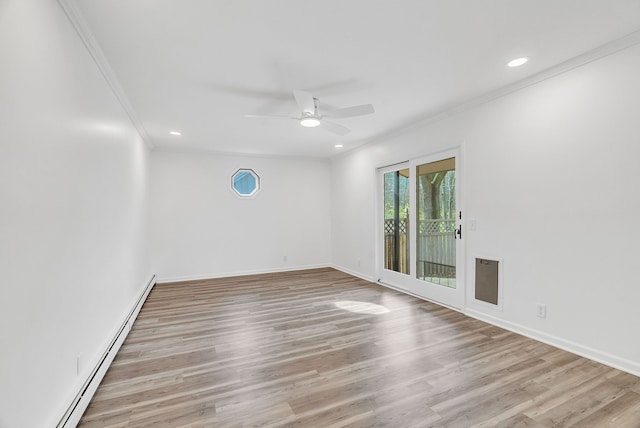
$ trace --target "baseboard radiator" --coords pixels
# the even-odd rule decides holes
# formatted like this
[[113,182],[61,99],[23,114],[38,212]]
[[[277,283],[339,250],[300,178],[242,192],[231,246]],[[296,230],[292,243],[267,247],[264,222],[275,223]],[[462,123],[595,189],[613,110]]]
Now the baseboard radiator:
[[77,426],[85,410],[103,378],[106,372],[129,332],[138,314],[148,295],[156,282],[156,275],[153,275],[145,287],[130,311],[112,339],[85,382],[65,413],[57,425],[57,428],[73,428]]

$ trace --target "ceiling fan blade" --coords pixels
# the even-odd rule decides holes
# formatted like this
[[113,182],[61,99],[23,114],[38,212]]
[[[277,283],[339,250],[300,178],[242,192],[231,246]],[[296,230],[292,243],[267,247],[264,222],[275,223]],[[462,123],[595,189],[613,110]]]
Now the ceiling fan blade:
[[245,114],[244,117],[247,118],[281,118],[294,119],[299,120],[299,118],[297,117],[292,116],[288,115],[265,115],[249,114]]
[[333,111],[328,112],[323,115],[327,117],[338,118],[342,118],[359,116],[371,114],[375,112],[373,105],[369,104],[364,104],[366,105],[361,105],[350,107],[338,109]]
[[323,120],[321,122],[322,127],[328,131],[339,135],[344,135],[348,134],[351,130],[341,125]]
[[314,114],[315,112],[314,99],[310,92],[294,90],[294,97],[299,108],[303,113],[307,113]]

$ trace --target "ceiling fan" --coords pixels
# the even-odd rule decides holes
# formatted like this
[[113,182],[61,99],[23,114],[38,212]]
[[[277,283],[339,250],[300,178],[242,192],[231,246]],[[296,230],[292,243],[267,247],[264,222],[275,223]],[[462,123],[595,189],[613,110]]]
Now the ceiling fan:
[[248,118],[281,118],[294,119],[299,121],[300,125],[307,127],[315,127],[321,125],[325,129],[339,135],[345,135],[349,133],[350,129],[338,124],[325,120],[325,118],[345,118],[366,115],[374,113],[373,105],[369,104],[355,106],[338,109],[321,114],[319,111],[319,100],[309,92],[296,90],[294,96],[297,105],[301,112],[299,116],[283,115],[244,115]]

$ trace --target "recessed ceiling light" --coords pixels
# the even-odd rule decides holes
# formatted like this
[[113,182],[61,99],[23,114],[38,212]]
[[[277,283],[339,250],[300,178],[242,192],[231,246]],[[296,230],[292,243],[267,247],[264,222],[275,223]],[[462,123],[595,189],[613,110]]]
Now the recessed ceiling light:
[[337,148],[341,148],[344,146],[341,144],[337,144],[333,147]]
[[178,136],[182,135],[181,132],[177,131],[171,131],[169,132],[171,135]]
[[524,57],[522,57],[520,58],[514,59],[508,62],[507,65],[509,67],[516,67],[520,66],[524,64],[528,61],[528,58]]
[[315,127],[319,125],[320,125],[320,120],[316,118],[312,117],[307,117],[300,120],[300,124],[303,126],[308,127]]

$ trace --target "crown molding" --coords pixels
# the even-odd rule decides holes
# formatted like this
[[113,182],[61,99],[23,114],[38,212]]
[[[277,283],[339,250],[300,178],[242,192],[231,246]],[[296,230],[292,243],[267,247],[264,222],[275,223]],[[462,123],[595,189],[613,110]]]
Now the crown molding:
[[333,159],[341,158],[384,142],[411,130],[428,124],[437,122],[445,118],[480,106],[510,94],[583,66],[636,45],[640,43],[640,29],[636,31],[578,55],[556,65],[548,68],[533,75],[499,88],[453,106],[446,107],[435,113],[416,120],[411,120],[366,140],[353,149],[344,151],[331,157]]
[[59,4],[76,31],[115,96],[146,145],[151,149],[155,147],[138,117],[115,74],[95,38],[78,7],[74,0],[58,0]]

